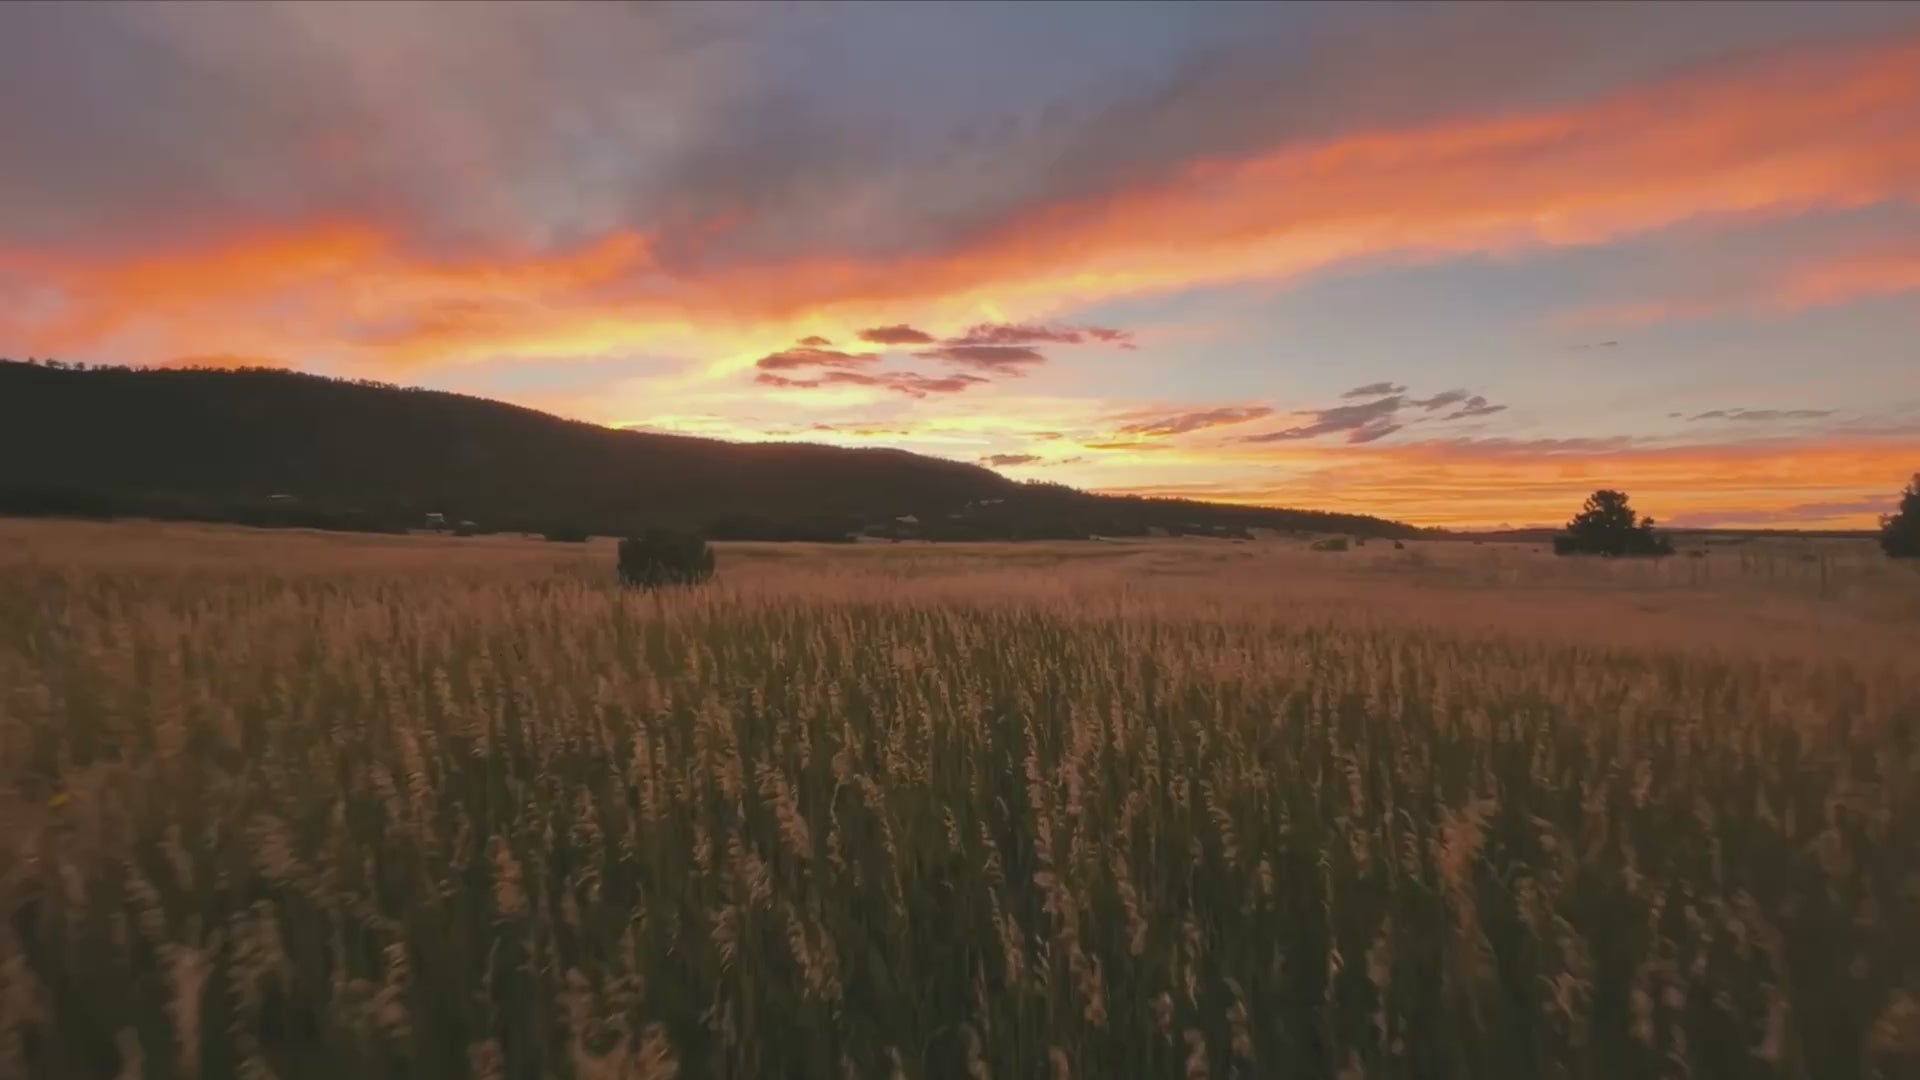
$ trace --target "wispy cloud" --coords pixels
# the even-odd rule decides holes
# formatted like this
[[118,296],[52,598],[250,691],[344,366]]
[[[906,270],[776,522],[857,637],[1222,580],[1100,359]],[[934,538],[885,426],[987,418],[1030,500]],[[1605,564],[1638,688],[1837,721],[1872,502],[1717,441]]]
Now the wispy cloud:
[[1032,347],[1009,345],[947,344],[935,348],[916,352],[915,357],[942,361],[970,368],[1007,373],[1017,373],[1022,369],[1044,363],[1047,358]]
[[877,388],[918,398],[930,395],[957,393],[988,382],[983,378],[963,374],[932,377],[913,372],[874,372],[839,370],[825,370],[811,376],[795,378],[762,371],[754,380],[761,385],[783,389],[817,389],[825,387],[848,386]]
[[764,371],[790,370],[808,368],[856,368],[872,365],[881,359],[880,354],[854,353],[807,345],[803,341],[800,345],[763,356],[754,365]]
[[1342,399],[1363,398],[1368,398],[1406,393],[1406,386],[1387,381],[1380,381],[1353,388],[1341,394]]
[[1026,324],[977,324],[946,343],[955,346],[993,346],[1049,344],[1080,344],[1091,341],[1131,346],[1131,335],[1129,331],[1097,326],[1079,327]]
[[1120,441],[1094,441],[1081,444],[1085,449],[1100,451],[1158,451],[1175,449],[1174,444],[1148,440],[1122,440]]
[[1311,439],[1330,434],[1345,434],[1348,442],[1359,443],[1375,441],[1400,429],[1401,425],[1394,423],[1392,418],[1408,403],[1404,395],[1397,394],[1362,404],[1336,406],[1307,413],[1310,422],[1275,431],[1242,437],[1244,442],[1262,443]]
[[[1254,444],[1305,441],[1332,435],[1342,435],[1348,444],[1364,444],[1378,441],[1404,429],[1409,424],[1435,419],[1445,422],[1491,415],[1504,411],[1508,406],[1490,403],[1486,397],[1458,389],[1443,391],[1422,399],[1408,396],[1406,386],[1382,381],[1344,392],[1343,400],[1383,394],[1374,400],[1298,412],[1306,421],[1282,429],[1245,436],[1240,441]],[[1454,406],[1460,407],[1437,418],[1423,416],[1408,420],[1400,419],[1405,411],[1412,408],[1428,414]]]
[[1023,453],[997,453],[984,456],[979,459],[979,463],[993,467],[1010,467],[1034,464],[1043,459],[1038,455]]
[[1267,405],[1232,406],[1173,414],[1137,420],[1124,424],[1117,429],[1120,434],[1149,438],[1167,437],[1262,419],[1272,415],[1275,411]]
[[1501,404],[1491,404],[1484,396],[1472,395],[1465,400],[1461,408],[1443,417],[1443,421],[1450,421],[1492,415],[1506,410],[1508,406]]
[[1744,422],[1770,422],[1821,419],[1834,415],[1835,410],[1823,409],[1749,409],[1736,408],[1710,410],[1687,417],[1688,422],[1714,420]]
[[1407,404],[1418,407],[1430,412],[1448,406],[1468,401],[1471,395],[1465,390],[1455,389],[1441,392],[1425,399],[1410,399]]

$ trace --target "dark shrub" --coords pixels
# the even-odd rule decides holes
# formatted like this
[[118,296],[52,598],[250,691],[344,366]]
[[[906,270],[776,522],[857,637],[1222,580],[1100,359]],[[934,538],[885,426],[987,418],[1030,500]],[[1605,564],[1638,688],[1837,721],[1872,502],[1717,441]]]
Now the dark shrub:
[[624,585],[651,589],[668,585],[694,585],[706,582],[714,574],[715,556],[705,540],[696,535],[661,529],[651,529],[638,536],[621,540],[618,550],[618,576]]
[[1920,474],[1916,474],[1903,492],[1898,512],[1883,517],[1880,543],[1886,554],[1894,558],[1920,558]]
[[589,538],[587,531],[580,529],[564,528],[551,530],[543,533],[543,539],[549,542],[570,543],[586,543]]
[[1581,510],[1567,525],[1565,534],[1554,538],[1555,555],[1661,556],[1674,554],[1671,542],[1653,532],[1654,522],[1651,516],[1637,519],[1625,492],[1603,489],[1588,497]]
[[1392,542],[1394,550],[1404,550],[1405,546],[1403,542],[1396,540]]
[[1346,552],[1349,548],[1349,540],[1344,537],[1335,537],[1319,540],[1311,544],[1311,550],[1335,552]]

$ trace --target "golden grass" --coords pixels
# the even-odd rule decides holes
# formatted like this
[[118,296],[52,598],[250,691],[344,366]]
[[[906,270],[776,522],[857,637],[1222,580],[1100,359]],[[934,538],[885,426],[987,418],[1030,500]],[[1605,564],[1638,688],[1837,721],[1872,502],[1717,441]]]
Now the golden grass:
[[1521,546],[1428,543],[1317,554],[1294,542],[722,547],[718,586],[651,597],[614,588],[610,542],[565,546],[511,538],[355,537],[170,525],[0,524],[0,1076],[347,1076],[1904,1076],[1920,1058],[1920,578],[1856,545],[1771,543],[1652,564],[1559,560]]

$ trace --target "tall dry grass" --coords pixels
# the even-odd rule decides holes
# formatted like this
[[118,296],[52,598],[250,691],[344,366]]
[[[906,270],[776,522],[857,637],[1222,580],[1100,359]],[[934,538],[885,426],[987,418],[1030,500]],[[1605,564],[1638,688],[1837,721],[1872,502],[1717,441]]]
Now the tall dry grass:
[[0,525],[0,1077],[1324,1076],[1911,1076],[1920,1065],[1920,689],[1899,577],[1856,604],[1752,580],[1620,580],[1669,570],[1554,564],[1496,587],[1478,580],[1520,552],[1306,553],[1282,544],[723,549],[721,587],[653,597],[614,588],[610,552],[506,540],[364,539],[157,527]]

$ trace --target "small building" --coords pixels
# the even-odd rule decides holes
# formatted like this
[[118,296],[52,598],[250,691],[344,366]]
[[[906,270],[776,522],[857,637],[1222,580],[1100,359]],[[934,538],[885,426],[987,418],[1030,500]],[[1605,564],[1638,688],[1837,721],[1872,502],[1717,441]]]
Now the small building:
[[425,515],[426,527],[437,530],[444,529],[446,525],[445,514],[438,512],[430,512]]

